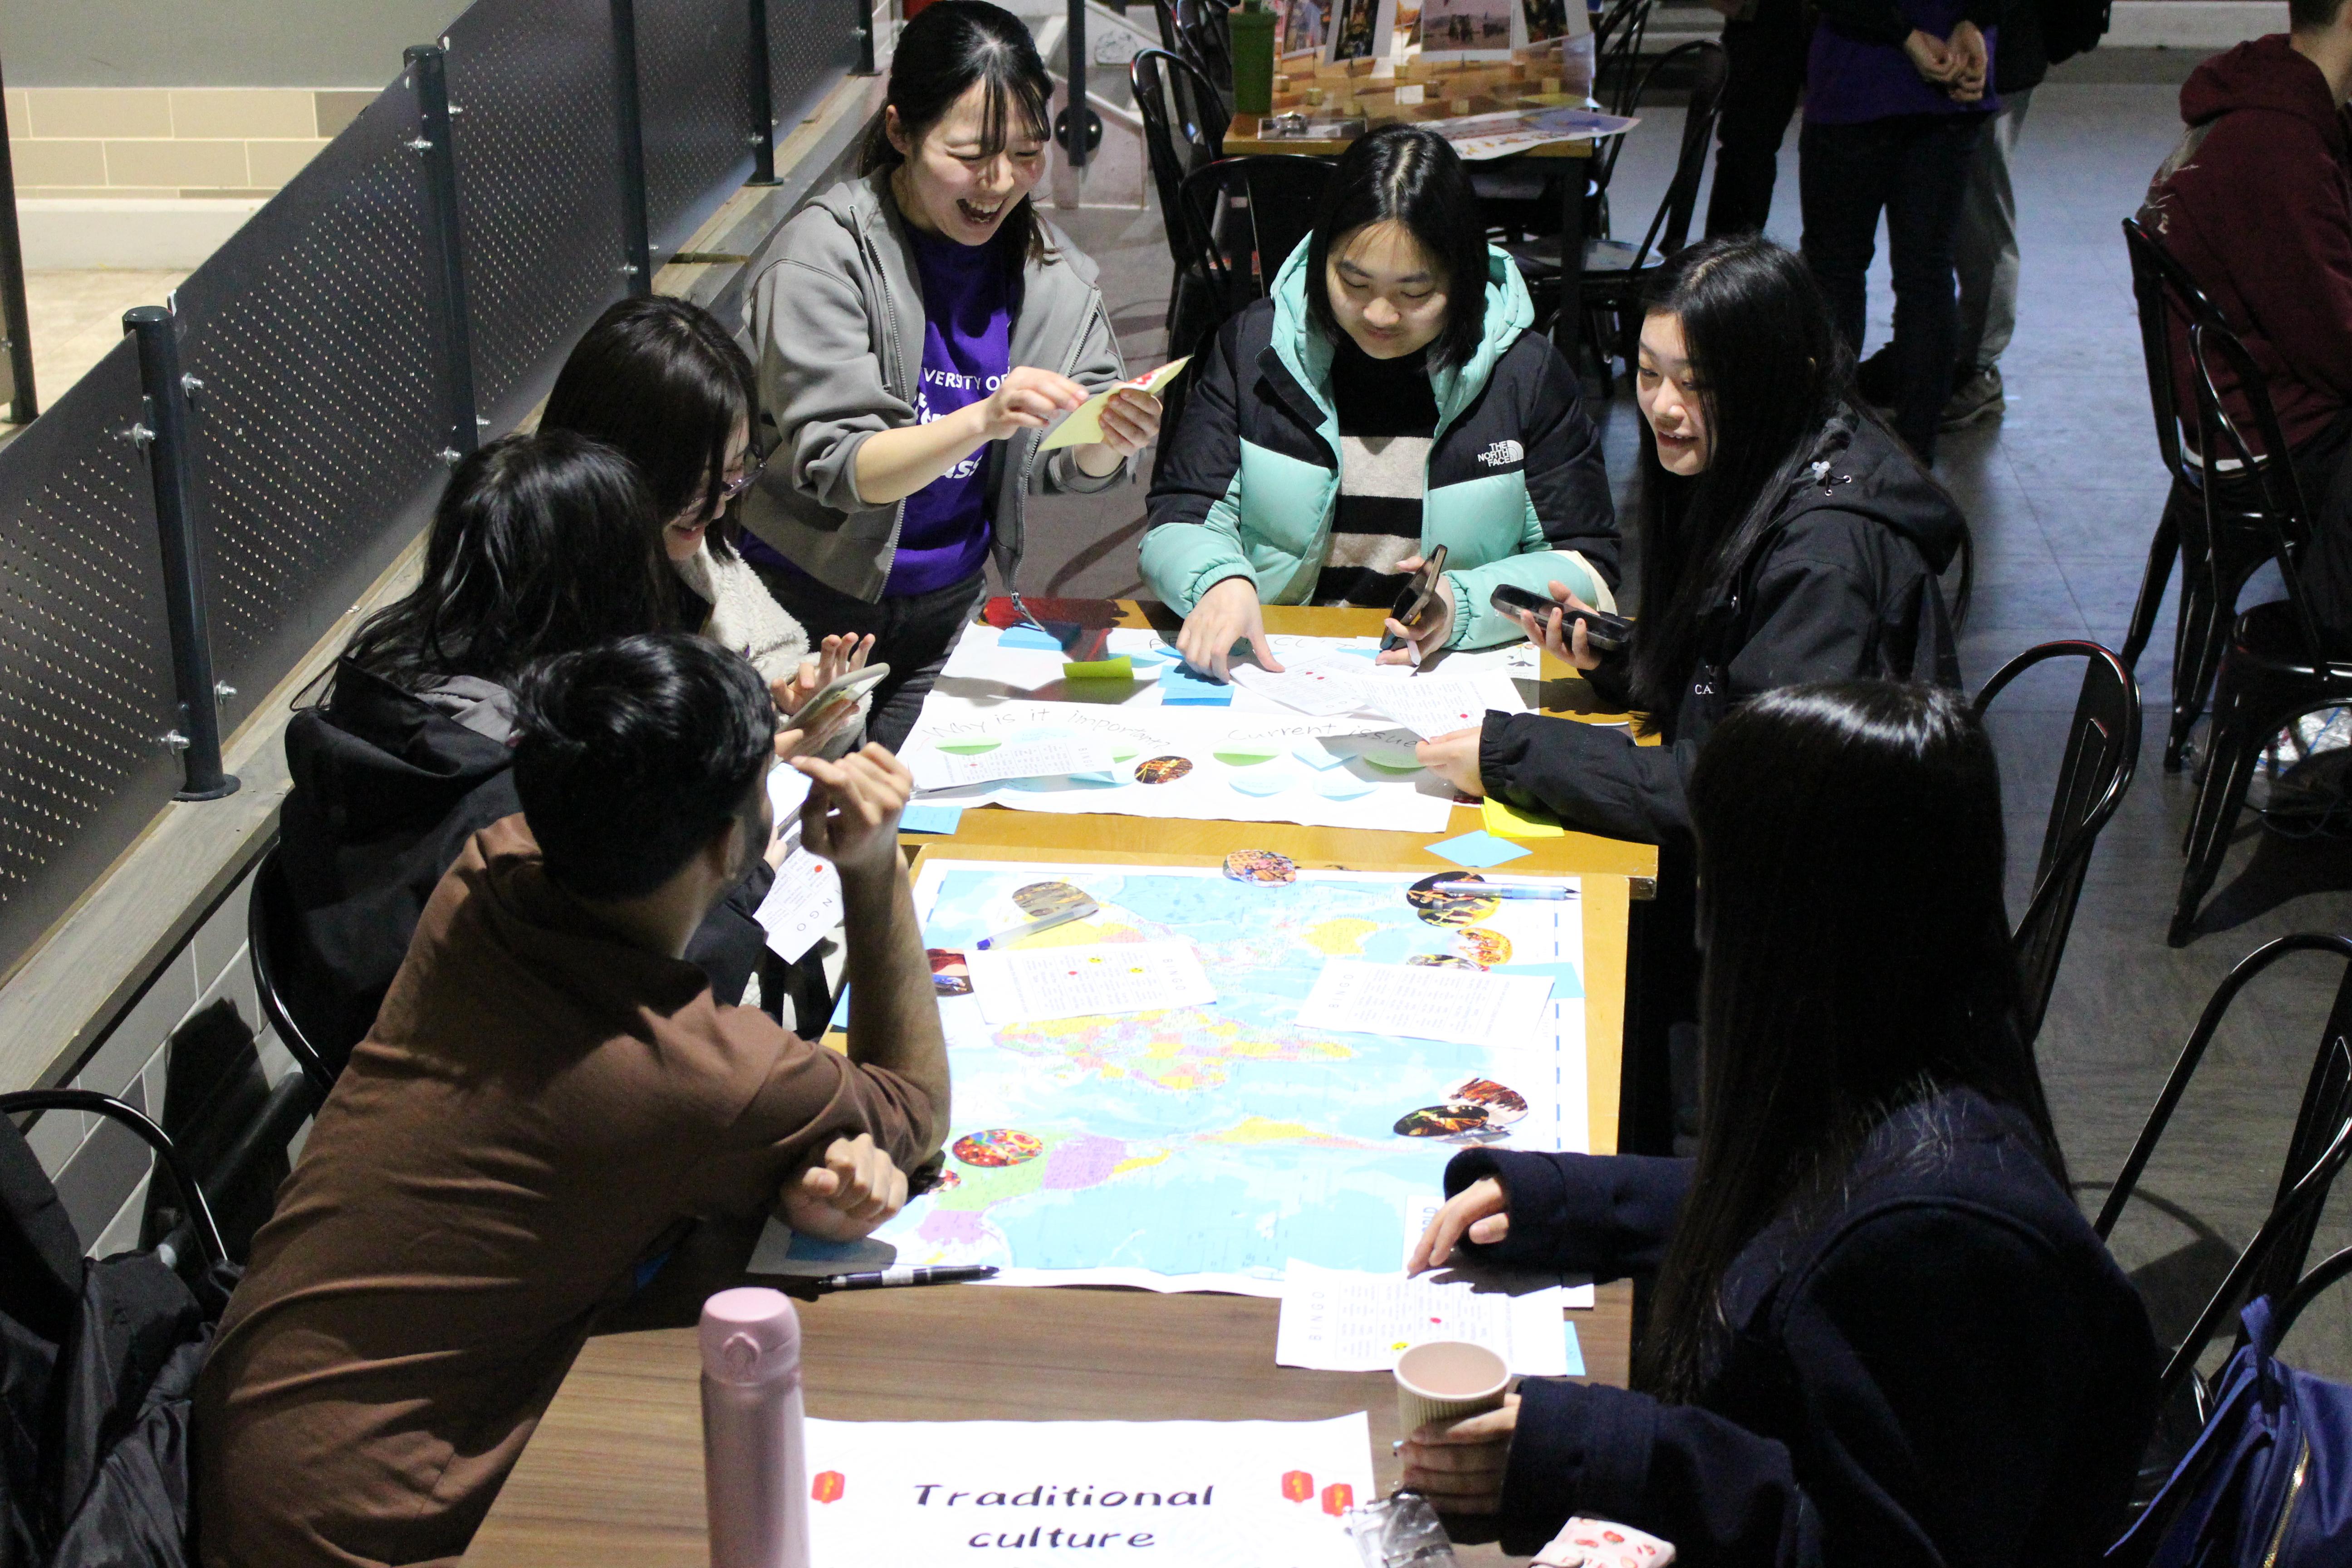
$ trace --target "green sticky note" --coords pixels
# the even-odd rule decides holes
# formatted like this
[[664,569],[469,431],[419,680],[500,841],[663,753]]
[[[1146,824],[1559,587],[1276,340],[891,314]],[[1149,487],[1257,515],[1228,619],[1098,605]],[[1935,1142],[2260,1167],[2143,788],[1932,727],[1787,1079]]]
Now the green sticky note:
[[967,755],[982,754],[996,749],[1002,742],[991,740],[979,742],[943,744],[936,748],[941,752],[951,754]]
[[1273,760],[1278,754],[1274,750],[1251,747],[1219,750],[1213,752],[1215,759],[1230,766],[1238,767],[1255,766]]
[[1132,661],[1125,656],[1110,659],[1087,662],[1067,662],[1064,668],[1064,679],[1070,680],[1119,680],[1131,681],[1134,678]]

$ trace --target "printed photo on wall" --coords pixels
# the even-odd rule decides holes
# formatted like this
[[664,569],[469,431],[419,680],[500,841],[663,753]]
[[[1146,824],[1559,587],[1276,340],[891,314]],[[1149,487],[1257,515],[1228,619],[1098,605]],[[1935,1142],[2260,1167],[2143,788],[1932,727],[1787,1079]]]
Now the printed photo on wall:
[[1396,0],[1333,0],[1325,61],[1328,63],[1374,59],[1387,56],[1391,51]]
[[1321,52],[1326,44],[1328,8],[1320,0],[1287,0],[1280,14],[1281,33],[1277,42],[1277,52],[1286,57]]
[[1521,0],[1423,0],[1420,38],[1423,58],[1507,59],[1513,47],[1524,45],[1526,24]]
[[1549,43],[1570,37],[1581,30],[1574,27],[1575,21],[1586,19],[1586,10],[1580,0],[1572,8],[1568,0],[1522,0],[1527,45],[1531,47]]

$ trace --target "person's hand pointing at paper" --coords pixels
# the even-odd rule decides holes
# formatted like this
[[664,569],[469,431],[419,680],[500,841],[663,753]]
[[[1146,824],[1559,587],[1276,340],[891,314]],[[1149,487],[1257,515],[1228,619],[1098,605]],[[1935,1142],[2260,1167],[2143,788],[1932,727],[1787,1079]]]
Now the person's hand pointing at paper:
[[1234,575],[1218,583],[1200,596],[1180,630],[1177,645],[1183,660],[1192,669],[1221,680],[1227,679],[1231,651],[1236,641],[1247,639],[1259,663],[1271,672],[1283,673],[1283,668],[1273,653],[1264,627],[1262,611],[1255,583],[1246,576]]

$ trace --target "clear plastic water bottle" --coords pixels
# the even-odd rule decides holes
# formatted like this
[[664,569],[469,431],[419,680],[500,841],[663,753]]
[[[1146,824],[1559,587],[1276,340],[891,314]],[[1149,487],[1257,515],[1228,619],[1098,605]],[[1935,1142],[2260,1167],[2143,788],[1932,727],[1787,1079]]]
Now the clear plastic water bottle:
[[791,1300],[772,1289],[741,1288],[718,1292],[705,1302],[699,1325],[709,1528],[711,1568],[808,1568],[810,1559],[799,1324]]

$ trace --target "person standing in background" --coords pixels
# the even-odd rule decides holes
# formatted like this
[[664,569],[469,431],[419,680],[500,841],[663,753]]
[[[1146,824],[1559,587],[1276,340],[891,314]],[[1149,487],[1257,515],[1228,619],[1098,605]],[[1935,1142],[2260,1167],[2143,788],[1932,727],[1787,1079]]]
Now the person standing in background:
[[1727,17],[1721,38],[1729,69],[1718,122],[1715,177],[1705,224],[1705,238],[1762,231],[1769,218],[1780,147],[1802,92],[1811,23],[1804,0],[1709,0]]
[[1881,211],[1887,216],[1895,300],[1892,388],[1883,393],[1864,377],[1860,391],[1873,403],[1892,402],[1895,428],[1923,463],[1932,461],[1941,414],[1950,392],[1958,327],[1952,246],[1983,123],[2000,108],[1990,58],[2006,0],[1827,0],[1809,46],[1805,122],[1800,140],[1804,258],[1820,282],[1847,349],[1859,354],[1865,331],[1868,274]]
[[2000,109],[1986,125],[1970,167],[1953,247],[1958,301],[1958,335],[1952,391],[1942,411],[1940,428],[1953,430],[2005,410],[2005,394],[1998,363],[2014,333],[2021,261],[2011,162],[2032,98],[2050,66],[2040,0],[2013,0],[2000,26],[1992,77],[2000,85]]

